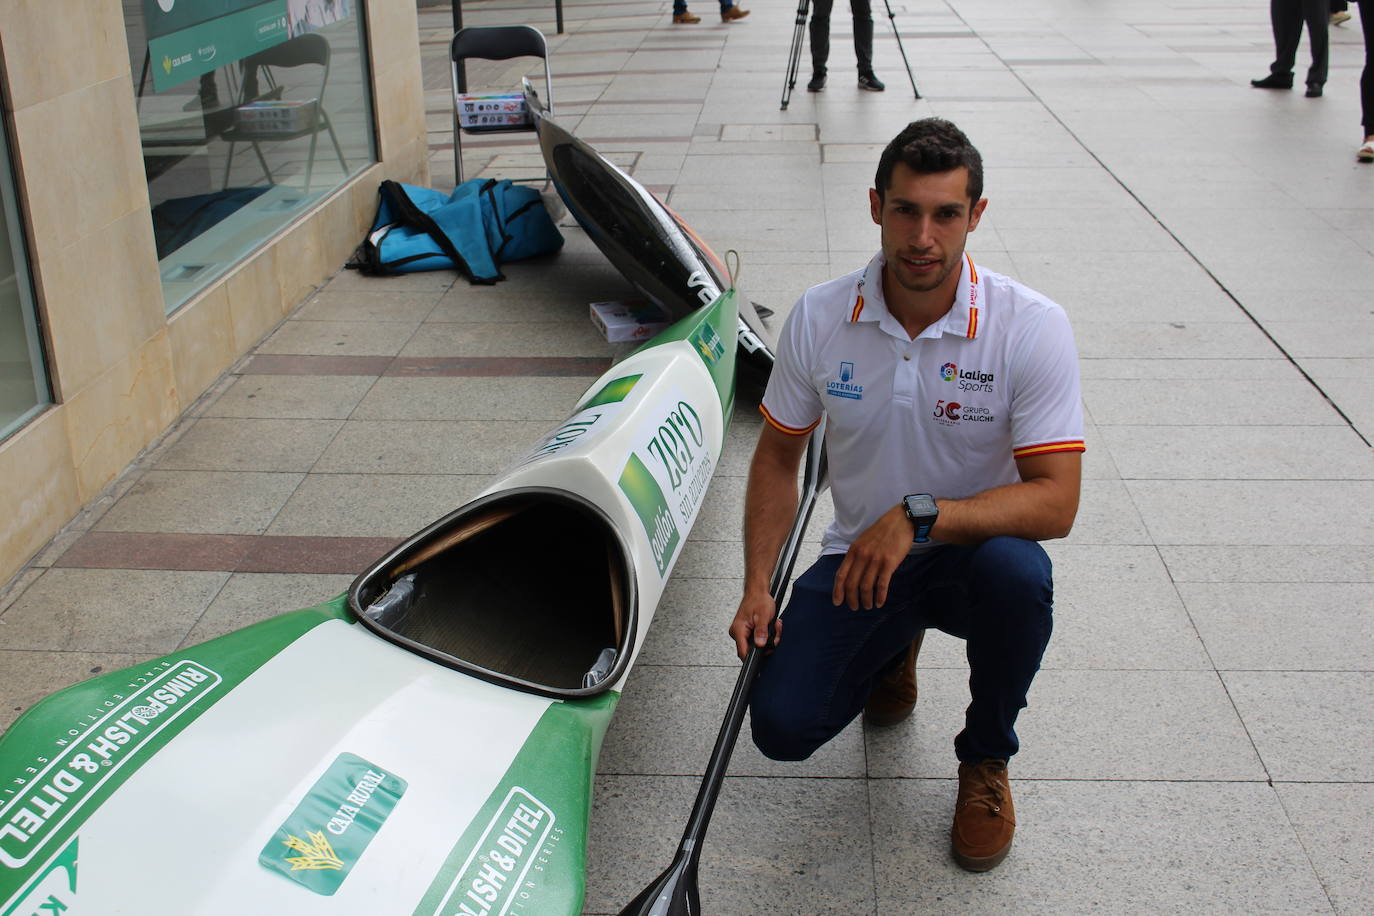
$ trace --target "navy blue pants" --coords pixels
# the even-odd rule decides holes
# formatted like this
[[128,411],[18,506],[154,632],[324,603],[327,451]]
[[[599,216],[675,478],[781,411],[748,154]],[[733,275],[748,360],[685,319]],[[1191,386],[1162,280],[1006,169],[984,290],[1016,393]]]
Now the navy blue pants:
[[947,545],[907,557],[893,575],[886,604],[880,608],[854,611],[831,603],[831,589],[842,555],[824,556],[796,580],[784,614],[782,641],[764,661],[750,699],[753,741],[766,756],[779,760],[803,760],[846,727],[862,710],[875,683],[899,663],[909,643],[924,629],[933,627],[965,640],[969,664],[971,701],[966,711],[965,726],[955,740],[956,757],[972,765],[989,758],[1009,759],[1020,747],[1013,727],[1052,632],[1052,574],[1050,560],[1037,542],[999,536],[976,546]]

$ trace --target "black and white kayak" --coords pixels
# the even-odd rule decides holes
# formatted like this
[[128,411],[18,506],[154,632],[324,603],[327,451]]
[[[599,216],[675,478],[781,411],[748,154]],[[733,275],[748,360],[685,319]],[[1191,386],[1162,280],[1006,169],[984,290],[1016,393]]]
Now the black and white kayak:
[[[526,101],[534,119],[545,164],[559,194],[571,214],[613,265],[646,297],[678,318],[713,301],[729,284],[729,272],[719,257],[679,216],[641,184],[587,144],[558,125],[548,114],[526,81]],[[736,337],[742,362],[766,376],[771,370],[776,351],[776,336],[747,301],[740,306]]]
[[404,542],[357,578],[346,595],[72,687],[39,702],[0,737],[0,914],[133,914],[433,914],[437,916],[572,916],[581,912],[592,782],[602,738],[717,465],[734,401],[736,294],[728,289],[613,367],[587,390],[568,417],[475,499]]

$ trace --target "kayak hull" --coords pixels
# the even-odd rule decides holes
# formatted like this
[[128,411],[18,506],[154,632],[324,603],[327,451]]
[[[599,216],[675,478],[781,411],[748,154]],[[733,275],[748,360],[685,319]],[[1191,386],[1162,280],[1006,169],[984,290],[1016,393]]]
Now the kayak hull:
[[[548,172],[567,209],[607,258],[642,294],[677,318],[713,302],[732,283],[726,266],[708,245],[679,217],[646,188],[591,147],[558,125],[538,101],[527,94]],[[735,333],[741,363],[765,378],[771,370],[776,351],[776,336],[748,303],[741,307]]]
[[[0,738],[0,916],[27,915],[55,905],[74,913],[504,914],[576,914],[581,912],[592,783],[601,742],[668,579],[695,520],[719,456],[734,398],[734,350],[720,336],[737,321],[732,291],[667,330],[596,381],[570,415],[474,500],[388,553],[356,580],[346,595],[70,688],[36,704]],[[610,608],[516,587],[512,579],[568,581],[588,560]],[[585,640],[559,636],[569,656],[547,665],[519,666],[530,654],[551,651],[532,637],[559,624],[559,613],[596,632]],[[536,561],[551,551],[579,558],[540,576]],[[581,524],[569,538],[595,547],[579,554],[546,528]],[[469,585],[470,570],[485,570],[496,587],[483,592]],[[387,600],[412,575],[414,601]],[[609,661],[590,657],[597,647],[615,650]],[[466,628],[481,638],[452,640]],[[506,601],[495,615],[484,603]]]

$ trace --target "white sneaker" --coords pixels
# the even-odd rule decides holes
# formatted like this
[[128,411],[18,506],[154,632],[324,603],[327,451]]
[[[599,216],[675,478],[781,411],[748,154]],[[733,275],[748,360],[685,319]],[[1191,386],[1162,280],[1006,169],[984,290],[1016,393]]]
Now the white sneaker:
[[1368,140],[1357,150],[1357,160],[1361,162],[1374,162],[1374,140]]
[[1351,14],[1347,11],[1342,10],[1331,13],[1329,19],[1330,26],[1340,25],[1348,21],[1352,18]]

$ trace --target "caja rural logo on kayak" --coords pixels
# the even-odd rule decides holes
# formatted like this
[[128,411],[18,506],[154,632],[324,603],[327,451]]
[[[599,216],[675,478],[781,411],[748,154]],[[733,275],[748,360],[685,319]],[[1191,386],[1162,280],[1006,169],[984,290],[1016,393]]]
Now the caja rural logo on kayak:
[[335,893],[371,843],[407,791],[407,780],[351,752],[342,752],[334,759],[264,846],[259,855],[259,863],[315,893],[327,896]]
[[41,754],[3,790],[10,797],[0,809],[0,863],[14,869],[27,864],[93,794],[150,740],[223,682],[220,674],[199,663],[185,660],[166,663],[129,682],[133,695],[115,694],[104,700],[98,710],[76,721],[54,744],[59,749],[50,756]]

